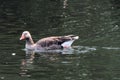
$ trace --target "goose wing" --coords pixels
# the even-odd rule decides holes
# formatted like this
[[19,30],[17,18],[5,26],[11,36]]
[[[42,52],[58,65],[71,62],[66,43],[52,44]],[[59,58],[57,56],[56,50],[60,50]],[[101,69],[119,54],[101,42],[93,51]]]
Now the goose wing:
[[[64,44],[66,42],[71,41],[75,41],[73,40],[78,39],[78,35],[77,37],[73,35],[69,35],[67,36],[60,36],[50,37],[44,38],[39,40],[36,44],[41,46],[42,47],[49,47],[51,46],[62,47],[60,46],[64,47],[63,43]],[[71,44],[72,44],[72,43],[71,42]]]

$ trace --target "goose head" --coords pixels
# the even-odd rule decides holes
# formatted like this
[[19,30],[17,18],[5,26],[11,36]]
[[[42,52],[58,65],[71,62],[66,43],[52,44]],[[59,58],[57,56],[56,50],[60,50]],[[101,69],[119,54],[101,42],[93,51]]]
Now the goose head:
[[31,39],[31,36],[29,31],[24,31],[21,36],[20,39],[20,40],[24,40]]

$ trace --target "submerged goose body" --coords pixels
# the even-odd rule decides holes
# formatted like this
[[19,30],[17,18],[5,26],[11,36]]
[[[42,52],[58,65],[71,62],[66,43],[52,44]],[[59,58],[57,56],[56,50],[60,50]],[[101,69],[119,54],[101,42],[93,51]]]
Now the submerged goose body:
[[28,32],[30,31],[24,31],[21,36],[20,39],[21,40],[26,40],[25,48],[27,49],[34,50],[34,49],[41,50],[42,49],[53,50],[57,49],[70,48],[73,42],[79,38],[79,37],[74,35],[60,36],[56,36],[43,38],[38,41],[35,43],[34,42],[32,38],[30,33]]

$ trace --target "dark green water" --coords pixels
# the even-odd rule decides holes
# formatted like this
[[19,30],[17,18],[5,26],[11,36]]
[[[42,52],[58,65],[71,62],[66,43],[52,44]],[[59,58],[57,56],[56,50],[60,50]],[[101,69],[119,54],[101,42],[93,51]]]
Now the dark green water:
[[[119,18],[120,13],[120,9],[119,0],[103,0],[105,1],[97,0],[0,0],[0,80],[120,80],[120,25]],[[76,41],[73,45],[73,50],[69,50],[62,53],[51,52],[47,53],[35,52],[37,53],[31,52],[27,52],[23,50],[25,42],[19,40],[21,33],[25,30],[30,31],[35,42],[41,38],[49,36],[74,34],[80,36],[80,39]]]

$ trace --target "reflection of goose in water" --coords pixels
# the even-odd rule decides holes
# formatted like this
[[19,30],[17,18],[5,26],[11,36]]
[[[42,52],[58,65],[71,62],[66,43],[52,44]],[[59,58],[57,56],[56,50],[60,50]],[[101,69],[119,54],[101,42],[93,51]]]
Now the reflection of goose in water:
[[[31,50],[26,50],[25,53],[26,51],[26,55],[25,59],[22,59],[20,69],[22,71],[19,72],[20,76],[25,77],[31,77],[32,74],[29,72],[32,70],[36,70],[35,66],[36,68],[34,60],[36,58],[40,59],[40,63],[39,61],[37,65],[43,64],[41,65],[45,64],[47,67],[47,64],[45,63],[50,62],[56,61],[55,62],[58,60],[59,60],[59,56],[61,55],[61,52],[59,52],[60,54],[57,53],[56,55],[56,52],[35,52]],[[42,65],[41,68],[43,68],[42,71],[44,69]],[[37,55],[35,58],[35,53]]]
[[35,57],[34,58],[35,53],[32,51],[26,51],[26,58],[24,59],[22,59],[21,64],[21,68],[20,66],[21,72],[19,73],[21,76],[30,77],[29,73],[28,75],[27,73],[29,69],[33,69],[34,68],[33,65],[33,61]]
[[70,48],[73,42],[79,38],[79,36],[72,35],[64,36],[56,36],[44,38],[39,40],[38,42],[34,43],[34,42],[29,32],[28,31],[24,31],[22,34],[21,38],[19,39],[22,40],[26,40],[26,46],[25,44],[26,49],[35,50],[44,50],[42,49],[49,50],[53,50],[66,48]]
[[[73,46],[72,48],[74,49],[64,49],[60,51],[56,50],[52,50],[48,51],[46,49],[46,52],[35,52],[35,49],[34,51],[32,50],[27,50],[27,49],[25,50],[26,54],[26,55],[25,59],[22,59],[21,64],[20,70],[21,68],[21,70],[19,74],[21,75],[19,76],[26,77],[31,77],[34,73],[31,71],[36,71],[37,73],[37,71],[40,73],[46,73],[46,71],[50,70],[50,71],[54,70],[52,68],[52,66],[57,66],[53,64],[58,64],[62,65],[60,64],[64,65],[68,64],[72,64],[73,59],[77,59],[78,57],[76,56],[79,56],[75,54],[78,53],[85,53],[90,52],[96,50],[96,47],[82,46]],[[39,67],[39,71],[38,70]]]
[[[64,54],[61,52],[56,52],[52,51],[48,52],[36,52],[32,50],[25,50],[26,54],[25,59],[22,59],[21,61],[20,72],[19,73],[21,77],[30,77],[35,73],[31,72],[33,71],[37,72],[37,70],[39,73],[47,73],[45,72],[49,70],[52,71],[52,68],[51,65],[52,67],[51,63],[56,63],[54,64],[58,63],[63,64],[67,64],[67,62],[70,63],[69,61],[65,60],[65,58],[69,52],[67,51],[66,50]],[[38,70],[37,67],[38,69],[39,67],[39,72]],[[69,54],[68,56],[70,56]],[[39,74],[41,75],[43,74]]]

